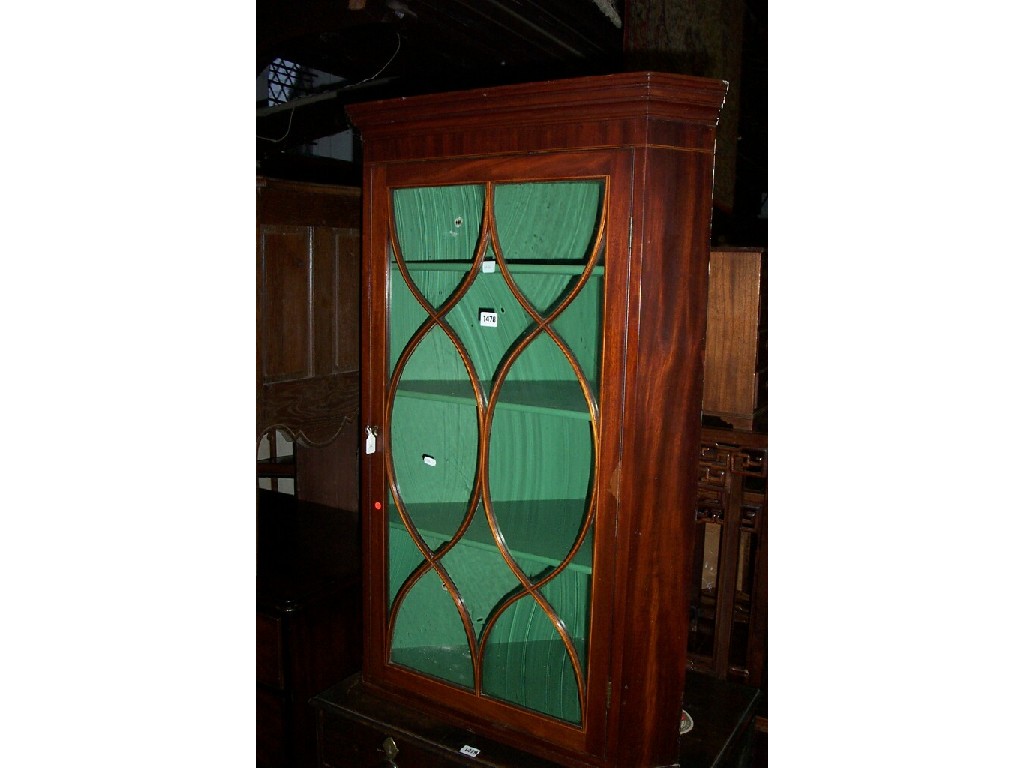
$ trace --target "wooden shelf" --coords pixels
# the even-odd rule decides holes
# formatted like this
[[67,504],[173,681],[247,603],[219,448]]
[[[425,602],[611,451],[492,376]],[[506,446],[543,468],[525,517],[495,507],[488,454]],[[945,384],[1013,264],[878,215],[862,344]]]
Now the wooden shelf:
[[[590,420],[590,413],[579,381],[529,381],[505,380],[499,393],[497,407],[585,420]],[[395,395],[400,396],[460,403],[476,407],[476,401],[469,381],[426,381],[403,381]],[[492,389],[492,382],[484,381],[481,385],[485,393],[489,394]]]

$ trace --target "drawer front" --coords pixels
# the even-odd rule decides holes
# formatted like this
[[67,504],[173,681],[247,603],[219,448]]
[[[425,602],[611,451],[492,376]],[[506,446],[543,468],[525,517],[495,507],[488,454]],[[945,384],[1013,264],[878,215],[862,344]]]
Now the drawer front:
[[256,682],[283,691],[285,682],[284,677],[282,627],[282,623],[280,619],[256,612]]
[[[449,757],[426,750],[421,746],[410,742],[400,733],[390,732],[385,725],[379,730],[356,721],[335,717],[324,717],[321,712],[322,726],[320,746],[322,759],[321,768],[435,768],[449,768],[471,764],[469,757],[464,761],[453,755]],[[395,749],[389,763],[387,739],[392,741]]]

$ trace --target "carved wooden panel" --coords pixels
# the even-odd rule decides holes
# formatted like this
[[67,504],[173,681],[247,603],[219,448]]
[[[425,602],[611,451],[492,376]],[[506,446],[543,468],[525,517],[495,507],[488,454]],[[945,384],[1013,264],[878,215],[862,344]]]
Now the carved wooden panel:
[[758,686],[765,683],[767,620],[767,435],[705,428],[702,432],[697,501],[695,513],[697,524],[696,547],[690,610],[690,631],[688,643],[688,663],[691,668]]
[[359,375],[360,189],[354,188],[257,179],[257,436],[277,427],[306,445],[327,445],[358,413]]

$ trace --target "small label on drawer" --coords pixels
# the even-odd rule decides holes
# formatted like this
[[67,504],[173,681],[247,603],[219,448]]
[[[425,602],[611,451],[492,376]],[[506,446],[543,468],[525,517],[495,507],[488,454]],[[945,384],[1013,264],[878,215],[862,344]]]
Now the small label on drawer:
[[498,314],[492,310],[481,310],[479,315],[480,325],[483,327],[498,327]]
[[464,745],[460,750],[460,753],[474,758],[478,756],[480,752],[479,749],[468,745]]

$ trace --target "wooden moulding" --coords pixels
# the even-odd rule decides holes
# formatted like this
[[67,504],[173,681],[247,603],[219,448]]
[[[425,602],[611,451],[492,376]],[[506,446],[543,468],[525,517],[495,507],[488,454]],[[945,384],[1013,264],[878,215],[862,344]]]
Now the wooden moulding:
[[659,145],[713,152],[716,128],[728,83],[689,76],[646,72],[591,77],[415,97],[350,105],[345,110],[364,137],[372,136],[374,141],[364,144],[364,162],[461,157],[477,154],[513,153],[570,149]]

